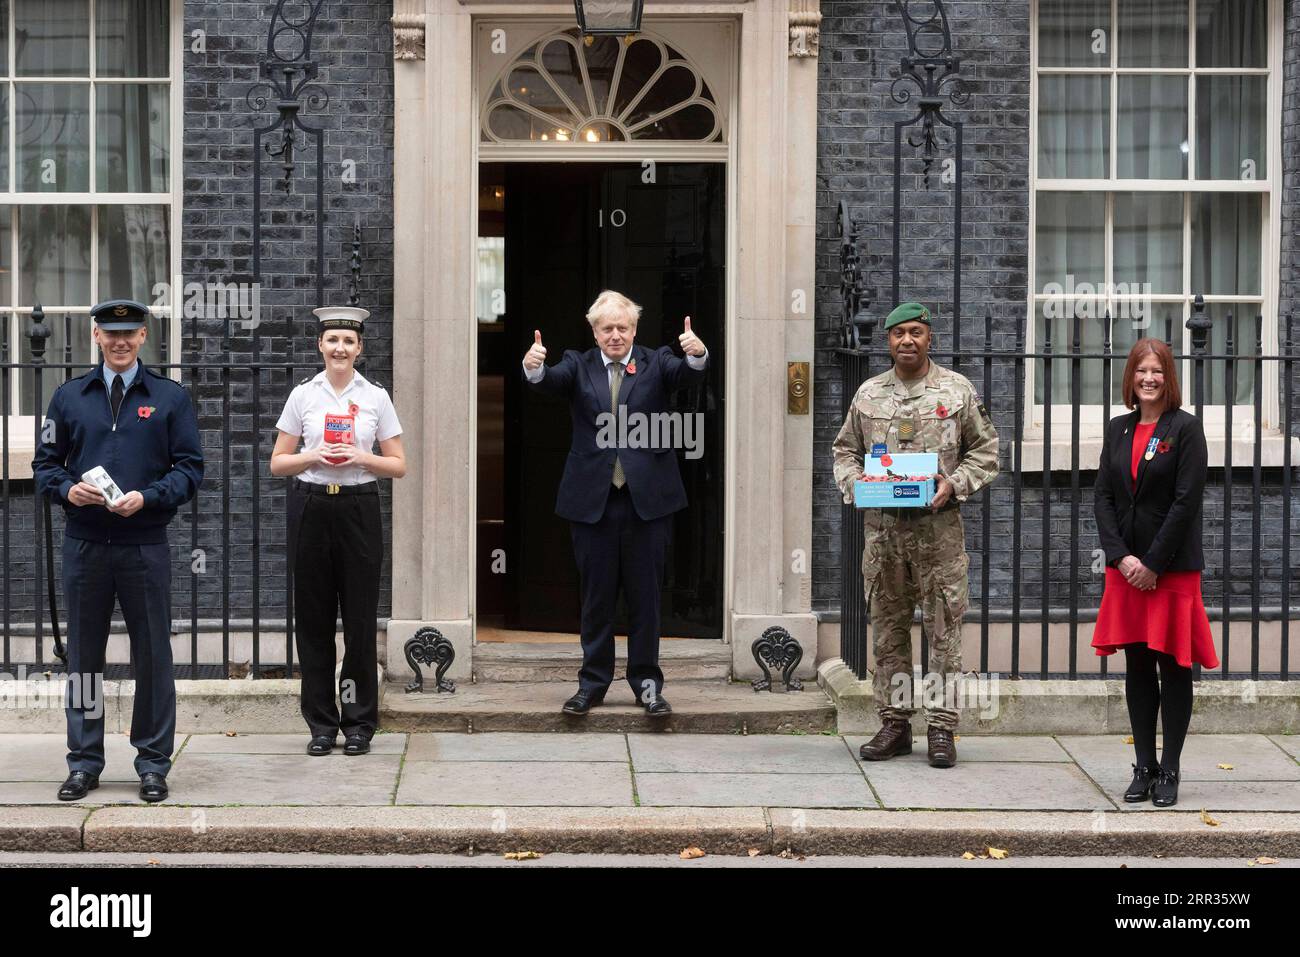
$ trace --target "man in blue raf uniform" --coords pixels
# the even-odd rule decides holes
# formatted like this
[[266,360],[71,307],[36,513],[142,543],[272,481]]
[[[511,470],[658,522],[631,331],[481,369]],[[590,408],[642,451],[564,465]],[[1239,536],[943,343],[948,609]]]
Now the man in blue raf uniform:
[[[94,339],[104,359],[95,369],[58,387],[51,400],[33,467],[39,491],[63,503],[66,517],[63,550],[64,597],[67,607],[69,688],[66,706],[69,776],[58,792],[59,800],[80,800],[97,787],[105,763],[101,689],[107,641],[115,598],[129,630],[135,689],[131,734],[143,801],[165,800],[175,731],[175,692],[170,640],[170,564],[167,527],[178,507],[194,497],[202,480],[203,460],[195,414],[188,394],[179,384],[144,367],[137,355],[146,338],[147,307],[129,300],[110,300],[91,309]],[[101,466],[122,494],[114,505],[82,475]]]

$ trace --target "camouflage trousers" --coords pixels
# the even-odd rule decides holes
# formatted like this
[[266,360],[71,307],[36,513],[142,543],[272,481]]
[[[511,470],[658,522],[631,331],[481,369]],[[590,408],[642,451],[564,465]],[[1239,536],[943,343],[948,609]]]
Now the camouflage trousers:
[[867,509],[865,515],[866,530],[863,563],[864,586],[870,611],[874,661],[873,690],[881,720],[909,720],[913,714],[913,660],[911,634],[914,610],[920,603],[924,632],[928,639],[928,659],[922,684],[925,716],[928,725],[955,731],[959,715],[955,707],[954,687],[962,672],[961,620],[968,604],[968,560],[959,510],[955,509],[900,520],[893,514]]

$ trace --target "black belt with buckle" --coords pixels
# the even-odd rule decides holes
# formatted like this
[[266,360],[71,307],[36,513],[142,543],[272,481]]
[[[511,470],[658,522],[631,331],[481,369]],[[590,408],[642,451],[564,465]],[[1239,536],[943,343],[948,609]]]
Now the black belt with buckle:
[[346,495],[377,494],[377,487],[378,483],[373,481],[354,485],[328,484],[311,483],[295,479],[295,486],[303,492],[330,495]]

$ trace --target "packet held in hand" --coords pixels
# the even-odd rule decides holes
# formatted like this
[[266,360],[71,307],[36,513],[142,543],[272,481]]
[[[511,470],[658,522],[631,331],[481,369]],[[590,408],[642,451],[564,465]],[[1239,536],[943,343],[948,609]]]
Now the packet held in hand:
[[864,480],[854,481],[855,506],[860,508],[873,507],[929,507],[935,494],[935,477],[938,471],[938,453],[882,453],[866,456],[864,460]]
[[125,495],[102,466],[96,466],[83,474],[82,479],[89,484],[94,485],[102,493],[109,504],[115,507]]
[[[326,413],[324,423],[324,434],[323,441],[327,444],[355,444],[354,432],[355,416],[351,414],[333,413]],[[347,460],[336,457],[327,457],[326,460],[332,464],[341,464]]]

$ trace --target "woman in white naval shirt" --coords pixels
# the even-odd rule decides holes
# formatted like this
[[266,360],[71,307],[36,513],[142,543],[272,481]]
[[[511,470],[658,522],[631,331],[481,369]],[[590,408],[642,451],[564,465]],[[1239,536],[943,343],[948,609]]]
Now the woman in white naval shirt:
[[[382,533],[376,477],[401,478],[406,470],[400,425],[388,393],[356,372],[354,365],[362,350],[362,328],[368,311],[353,307],[324,307],[313,310],[319,319],[318,347],[324,359],[325,370],[294,388],[277,423],[279,434],[269,465],[274,476],[297,476],[291,501],[290,534],[301,685],[301,710],[311,732],[308,754],[329,755],[343,731],[345,755],[366,754],[378,722],[376,627],[382,554]],[[341,610],[345,648],[338,689],[341,708],[336,707],[334,682],[336,614]],[[380,454],[370,451],[378,439]]]

